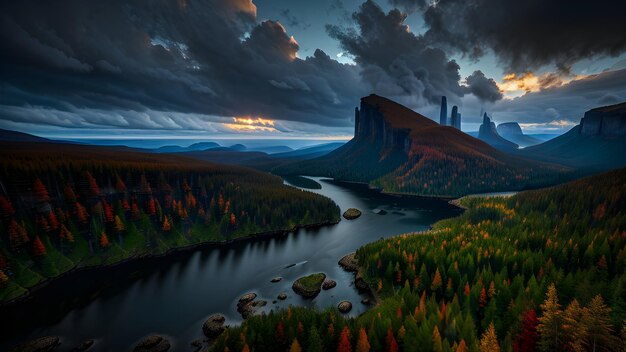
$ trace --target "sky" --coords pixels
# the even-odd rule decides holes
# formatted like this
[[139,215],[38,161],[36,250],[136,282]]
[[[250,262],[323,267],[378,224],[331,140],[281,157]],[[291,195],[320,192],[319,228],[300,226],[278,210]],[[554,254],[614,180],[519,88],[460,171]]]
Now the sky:
[[590,2],[563,0],[544,1],[456,0],[378,0],[374,1],[338,0],[295,1],[281,0],[117,0],[105,1],[61,0],[50,2],[26,0],[0,3],[0,127],[53,138],[94,139],[168,138],[177,139],[247,138],[254,139],[350,139],[354,131],[354,110],[361,97],[374,93],[393,99],[437,121],[441,96],[460,107],[465,131],[477,131],[482,111],[487,111],[496,123],[518,121],[526,133],[563,133],[578,123],[587,109],[626,101],[626,3],[606,0]]

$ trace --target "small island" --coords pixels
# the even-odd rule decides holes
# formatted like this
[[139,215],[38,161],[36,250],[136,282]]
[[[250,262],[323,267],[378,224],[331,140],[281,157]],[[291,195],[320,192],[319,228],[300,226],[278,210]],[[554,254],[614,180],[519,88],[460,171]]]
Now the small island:
[[343,217],[348,220],[352,220],[357,218],[361,216],[361,211],[355,208],[349,208],[343,213]]
[[327,276],[323,273],[317,273],[306,276],[300,278],[295,281],[292,286],[293,290],[298,294],[306,298],[312,298],[318,295],[321,291],[321,287]]

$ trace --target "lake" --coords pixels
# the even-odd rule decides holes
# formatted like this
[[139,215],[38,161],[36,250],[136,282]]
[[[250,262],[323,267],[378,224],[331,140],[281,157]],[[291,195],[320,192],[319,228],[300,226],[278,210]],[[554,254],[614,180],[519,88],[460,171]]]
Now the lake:
[[[364,214],[356,220],[343,220],[338,224],[315,229],[302,229],[283,237],[251,241],[173,254],[167,257],[141,260],[114,267],[78,272],[59,279],[34,293],[28,302],[0,312],[0,327],[4,342],[0,342],[0,351],[18,341],[48,335],[56,335],[62,337],[61,351],[69,350],[87,339],[96,339],[97,343],[90,351],[120,351],[131,350],[135,343],[147,335],[156,333],[169,337],[175,351],[193,350],[188,343],[202,337],[202,325],[208,316],[218,312],[226,315],[228,324],[239,324],[242,320],[236,309],[237,298],[248,292],[254,292],[269,303],[264,310],[287,308],[290,304],[323,309],[335,305],[344,299],[353,302],[351,317],[362,313],[369,308],[359,302],[363,297],[353,285],[353,274],[344,271],[336,264],[340,258],[367,243],[389,236],[428,229],[434,222],[460,214],[461,210],[440,199],[385,195],[369,189],[366,185],[345,183],[313,177],[322,187],[310,191],[329,197],[338,204],[342,212],[351,207],[359,208]],[[337,281],[337,286],[331,290],[323,291],[314,299],[304,299],[292,292],[291,285],[300,276],[323,271],[328,277]],[[280,292],[288,293],[287,300],[272,303]],[[284,280],[271,284],[270,279],[280,276]]]

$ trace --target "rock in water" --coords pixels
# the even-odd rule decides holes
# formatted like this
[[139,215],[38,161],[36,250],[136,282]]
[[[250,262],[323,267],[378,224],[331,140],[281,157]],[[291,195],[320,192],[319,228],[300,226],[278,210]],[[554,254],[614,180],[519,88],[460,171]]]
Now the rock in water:
[[146,338],[137,344],[133,350],[135,352],[164,352],[169,350],[171,346],[168,340],[163,337],[159,335],[151,335]]
[[238,309],[242,308],[244,306],[255,299],[257,296],[257,294],[255,293],[247,293],[240,297],[240,298],[237,305]]
[[225,329],[225,317],[221,314],[213,314],[204,323],[202,328],[204,335],[210,338],[214,338],[220,335]]
[[318,295],[321,291],[321,287],[326,277],[325,273],[318,273],[316,274],[312,274],[298,279],[293,283],[292,288],[296,293],[306,298],[312,298]]
[[72,351],[75,352],[79,352],[88,351],[94,345],[95,341],[96,340],[90,339],[85,341],[78,346],[73,349]]
[[322,289],[324,290],[328,290],[333,288],[336,287],[337,284],[335,280],[330,279],[326,279],[323,283],[322,285]]
[[352,308],[352,303],[348,301],[341,301],[338,305],[337,307],[340,312],[343,313],[348,313]]
[[348,220],[352,220],[357,218],[361,216],[361,211],[355,208],[349,208],[343,213],[343,217]]
[[276,283],[281,281],[282,279],[282,277],[274,277],[276,278],[272,278],[271,281],[272,283]]
[[280,300],[285,300],[287,298],[287,294],[285,293],[281,293],[276,297]]
[[358,269],[358,262],[355,257],[356,253],[351,253],[340,259],[341,260],[337,263],[345,270],[351,272],[356,272]]
[[46,336],[29,341],[11,350],[13,352],[45,352],[52,351],[60,345],[59,337],[55,336]]

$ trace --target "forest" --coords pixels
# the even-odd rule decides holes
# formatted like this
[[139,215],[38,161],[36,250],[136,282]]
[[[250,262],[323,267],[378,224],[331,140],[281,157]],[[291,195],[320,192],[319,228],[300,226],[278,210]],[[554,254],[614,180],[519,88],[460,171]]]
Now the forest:
[[360,269],[378,302],[377,306],[357,318],[347,318],[335,309],[320,311],[293,307],[248,319],[241,326],[229,328],[216,342],[213,351],[304,351],[308,352],[427,351],[623,351],[626,344],[626,208],[626,168],[547,189],[523,192],[511,197],[464,198],[460,203],[468,209],[459,217],[441,221],[427,234],[406,234],[374,242],[356,250]]
[[128,258],[151,254],[161,254],[171,249],[209,242],[221,242],[259,233],[288,230],[300,225],[328,224],[339,221],[339,208],[330,199],[285,185],[279,177],[239,167],[218,165],[179,156],[137,153],[127,148],[112,148],[54,144],[22,144],[18,147],[5,142],[0,149],[0,303],[24,295],[28,288],[75,268],[112,264]]

